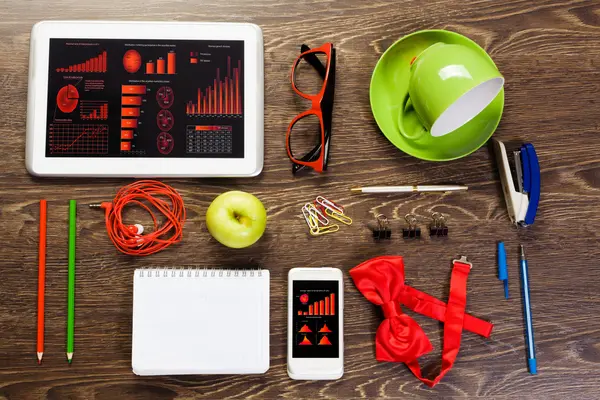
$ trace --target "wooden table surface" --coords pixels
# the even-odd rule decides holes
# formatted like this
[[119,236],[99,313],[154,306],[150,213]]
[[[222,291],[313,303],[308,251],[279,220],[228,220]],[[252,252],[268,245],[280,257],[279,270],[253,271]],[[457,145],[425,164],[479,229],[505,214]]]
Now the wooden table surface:
[[[600,398],[600,247],[600,125],[600,3],[596,1],[555,0],[475,1],[327,1],[279,0],[177,1],[5,0],[0,3],[0,222],[0,399],[59,399],[324,398],[451,398],[474,397],[505,398]],[[118,254],[106,236],[102,214],[84,205],[110,199],[128,179],[33,179],[24,167],[28,50],[31,25],[42,19],[120,19],[253,22],[263,27],[265,48],[265,161],[263,174],[253,179],[192,179],[168,180],[184,197],[188,212],[183,243],[154,256],[134,259]],[[510,225],[497,173],[487,146],[457,162],[433,163],[417,160],[395,149],[378,130],[369,108],[369,77],[380,55],[397,39],[418,29],[445,28],[471,37],[489,52],[506,78],[506,107],[496,138],[533,141],[542,165],[543,192],[536,225],[518,231]],[[474,262],[468,288],[468,312],[496,324],[490,340],[466,332],[455,367],[435,389],[427,389],[401,364],[376,362],[373,336],[383,316],[361,296],[345,273],[345,375],[337,381],[306,382],[289,380],[286,371],[286,271],[295,266],[335,266],[345,272],[362,261],[383,254],[404,255],[409,284],[442,299],[447,298],[451,260],[464,253]],[[271,370],[260,376],[212,376],[135,377],[130,370],[133,268],[158,265],[242,266],[258,265],[271,270]],[[288,121],[305,107],[290,88],[288,74],[300,44],[318,45],[331,40],[339,51],[331,165],[327,174],[293,177],[283,144]],[[269,214],[267,232],[259,243],[245,250],[228,250],[212,240],[205,227],[205,211],[215,196],[232,188],[252,192],[264,202]],[[70,368],[65,359],[67,212],[70,197],[79,201],[75,358]],[[43,366],[37,366],[35,352],[36,328],[38,199],[49,199],[49,232],[46,297],[46,345]],[[310,238],[300,214],[300,205],[320,194],[344,204],[355,223],[328,237]],[[539,376],[527,373],[517,259],[519,243],[525,244],[529,261]],[[425,221],[432,210],[450,214],[448,240],[403,241],[399,232],[402,216],[411,211]],[[351,195],[348,188],[357,185],[436,183],[461,182],[472,188],[465,194]],[[415,315],[436,348],[421,360],[430,376],[439,371],[442,325]],[[495,262],[497,240],[505,240],[508,252],[511,300],[504,300]],[[366,225],[381,211],[394,221],[394,238],[387,243],[375,244]]]

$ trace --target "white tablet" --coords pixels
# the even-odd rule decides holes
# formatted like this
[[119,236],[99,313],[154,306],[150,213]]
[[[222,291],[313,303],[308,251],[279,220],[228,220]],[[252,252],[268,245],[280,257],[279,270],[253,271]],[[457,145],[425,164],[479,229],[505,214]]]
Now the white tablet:
[[171,22],[47,21],[35,25],[31,33],[27,121],[26,167],[31,174],[40,176],[203,177],[242,177],[259,175],[263,166],[264,140],[264,85],[262,32],[258,26],[251,24]]

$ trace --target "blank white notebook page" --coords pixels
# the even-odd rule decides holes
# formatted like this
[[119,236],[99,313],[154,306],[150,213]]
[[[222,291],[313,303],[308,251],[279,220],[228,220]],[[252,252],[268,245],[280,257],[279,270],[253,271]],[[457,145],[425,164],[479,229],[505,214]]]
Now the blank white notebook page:
[[138,375],[225,374],[265,373],[269,367],[269,287],[270,276],[268,270],[254,271],[210,270],[144,269],[134,272],[132,363],[133,372]]

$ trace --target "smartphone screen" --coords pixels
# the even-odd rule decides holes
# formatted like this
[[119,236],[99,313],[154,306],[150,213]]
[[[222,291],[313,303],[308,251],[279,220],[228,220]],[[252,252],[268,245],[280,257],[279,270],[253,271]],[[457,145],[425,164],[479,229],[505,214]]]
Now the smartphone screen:
[[339,352],[339,281],[335,280],[315,281],[293,280],[293,326],[294,332],[292,358],[339,358]]

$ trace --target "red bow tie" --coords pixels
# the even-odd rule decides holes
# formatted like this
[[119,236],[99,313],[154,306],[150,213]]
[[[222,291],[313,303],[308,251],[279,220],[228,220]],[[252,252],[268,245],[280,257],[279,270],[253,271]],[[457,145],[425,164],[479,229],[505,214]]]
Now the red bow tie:
[[[440,300],[406,285],[404,281],[404,269],[403,258],[399,256],[384,256],[369,260],[350,270],[350,274],[358,290],[371,302],[382,307],[385,319],[380,325],[376,334],[376,357],[378,361],[404,362],[419,380],[431,387],[435,386],[452,367],[460,346],[461,334],[463,329],[488,338],[493,328],[492,324],[465,313],[466,299],[466,284],[471,265],[455,260],[451,276],[449,300],[447,304]],[[431,380],[422,377],[417,359],[432,350],[432,345],[422,329],[412,318],[402,312],[401,304],[416,312],[437,320],[444,322],[444,333],[442,357],[442,370],[436,378]]]

